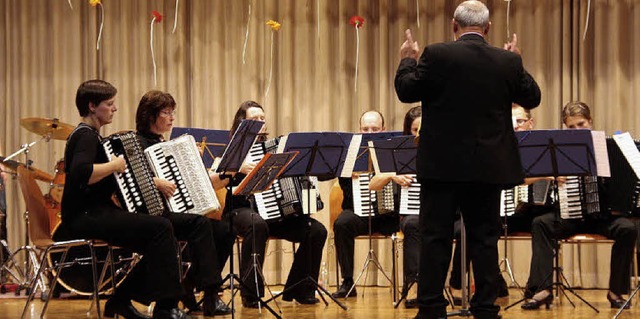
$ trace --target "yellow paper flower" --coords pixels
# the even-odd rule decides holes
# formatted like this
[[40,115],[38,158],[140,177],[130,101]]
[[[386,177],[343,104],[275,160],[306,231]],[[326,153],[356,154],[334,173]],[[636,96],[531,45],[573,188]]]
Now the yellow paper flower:
[[100,4],[101,4],[101,0],[89,0],[89,4],[94,7]]
[[270,20],[266,22],[267,25],[271,27],[274,31],[279,31],[280,27],[281,29],[281,24],[276,21],[272,20]]

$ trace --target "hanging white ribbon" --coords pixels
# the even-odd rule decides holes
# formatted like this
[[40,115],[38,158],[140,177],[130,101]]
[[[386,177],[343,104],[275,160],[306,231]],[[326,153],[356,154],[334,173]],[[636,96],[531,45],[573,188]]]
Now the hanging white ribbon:
[[101,20],[100,25],[99,32],[96,44],[96,50],[98,50],[100,49],[100,45],[101,37],[103,29],[104,21],[104,11],[102,3],[98,3],[98,5],[100,8],[101,16]]
[[320,36],[320,0],[317,0],[316,2],[317,20],[317,38],[319,42]]
[[416,15],[417,23],[417,27],[420,28],[420,13],[419,0],[416,0]]
[[356,57],[355,68],[354,87],[354,92],[357,92],[358,69],[359,59],[359,41],[360,43],[359,36],[359,31],[358,24],[355,25],[356,33]]
[[510,12],[511,0],[504,0],[507,2],[506,21],[506,26],[507,42],[510,42],[511,33],[510,28]]
[[179,0],[176,0],[175,5],[174,22],[172,33],[172,34],[175,33],[177,27],[178,13],[179,4]]
[[72,10],[73,10],[73,6],[71,2],[71,0],[68,0],[68,3],[71,9]]
[[270,68],[268,80],[264,97],[265,105],[268,97],[272,79],[273,69],[273,62],[274,42],[274,38],[275,32],[272,31],[271,36],[270,60]]
[[242,56],[243,64],[247,63],[246,62],[246,53],[247,45],[249,34],[249,27],[251,19],[252,10],[251,9],[251,0],[249,0],[248,17],[246,27],[245,37],[244,42]]
[[587,11],[585,21],[585,26],[583,36],[583,41],[585,41],[589,25],[589,18],[590,14],[591,0],[588,0],[588,2]]
[[150,28],[150,47],[152,60],[153,66],[154,86],[157,86],[157,69],[156,65],[154,49],[153,42],[154,28],[154,24],[156,20],[156,17],[154,16],[151,21]]

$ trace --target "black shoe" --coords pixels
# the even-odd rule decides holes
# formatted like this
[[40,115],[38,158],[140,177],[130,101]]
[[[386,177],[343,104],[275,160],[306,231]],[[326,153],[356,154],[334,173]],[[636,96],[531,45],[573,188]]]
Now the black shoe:
[[353,281],[343,281],[343,282],[337,291],[332,294],[332,297],[337,298],[342,298],[353,297],[357,296],[357,292],[355,286],[352,290],[347,297],[347,294],[353,285]]
[[610,303],[612,309],[618,309],[623,307],[624,305],[624,309],[630,309],[630,303],[628,303],[625,305],[626,300],[623,299],[618,296],[617,297],[619,298],[615,299],[611,298],[609,293],[607,293],[607,299]]
[[416,299],[406,299],[405,304],[405,308],[409,309],[418,308],[418,300]]
[[544,304],[546,309],[549,309],[551,304],[553,300],[553,296],[554,295],[550,294],[548,296],[541,300],[531,299],[527,302],[523,304],[522,304],[521,308],[524,310],[535,310],[539,309],[542,304]]
[[203,308],[197,303],[195,296],[193,293],[189,293],[184,295],[181,299],[181,301],[184,307],[188,310],[187,313],[198,312],[202,312]]
[[192,319],[194,318],[190,316],[185,313],[181,310],[176,308],[170,309],[171,310],[155,308],[153,312],[153,319]]
[[213,296],[209,296],[205,294],[203,302],[203,312],[204,316],[208,316],[225,315],[230,314],[234,311],[229,307],[220,299],[218,295]]
[[111,298],[106,302],[104,310],[104,317],[112,318],[118,315],[127,319],[150,319],[152,318],[141,313],[132,305],[130,301],[126,300],[118,299]]
[[242,297],[242,303],[243,307],[248,308],[258,309],[259,307],[259,300],[250,298],[248,297]]

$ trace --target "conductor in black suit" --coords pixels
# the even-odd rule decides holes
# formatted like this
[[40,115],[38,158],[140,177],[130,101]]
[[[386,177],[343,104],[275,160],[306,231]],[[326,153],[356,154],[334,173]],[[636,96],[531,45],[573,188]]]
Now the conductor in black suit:
[[395,87],[399,99],[406,103],[421,102],[423,108],[418,153],[417,173],[421,188],[420,224],[422,241],[418,298],[420,310],[416,318],[445,318],[447,302],[442,294],[451,256],[453,227],[456,211],[460,209],[467,231],[467,246],[473,267],[476,289],[470,309],[475,318],[498,318],[499,307],[493,303],[497,297],[496,274],[499,270],[497,244],[500,233],[499,202],[501,189],[521,184],[524,178],[511,119],[511,104],[515,102],[528,109],[538,106],[540,99],[540,90],[534,79],[524,70],[515,38],[502,49],[490,46],[485,39],[490,27],[489,11],[481,1],[465,1],[456,8],[451,25],[457,41],[428,45],[418,60],[419,46],[412,38],[410,30],[406,30],[406,40],[401,47],[401,60],[395,79]]

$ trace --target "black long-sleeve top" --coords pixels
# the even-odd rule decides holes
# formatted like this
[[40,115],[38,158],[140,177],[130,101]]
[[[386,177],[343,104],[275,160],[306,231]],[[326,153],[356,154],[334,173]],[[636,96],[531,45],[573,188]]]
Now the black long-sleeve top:
[[62,198],[61,209],[62,222],[69,220],[81,213],[91,211],[91,207],[99,206],[111,203],[111,196],[117,190],[117,186],[114,176],[110,175],[97,182],[92,185],[88,184],[93,171],[93,164],[105,163],[109,161],[101,143],[102,138],[96,129],[84,123],[80,123],[68,138],[65,150],[65,185]]

